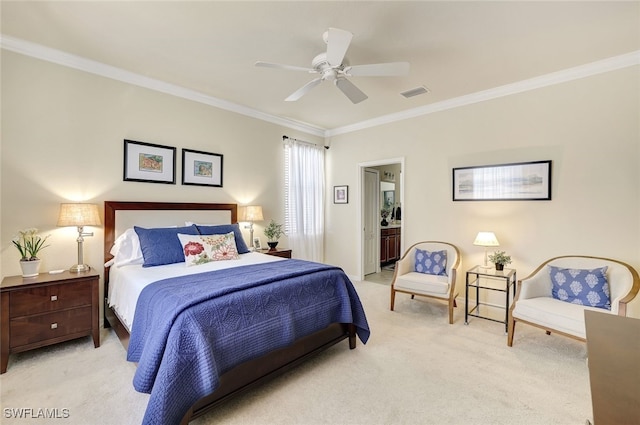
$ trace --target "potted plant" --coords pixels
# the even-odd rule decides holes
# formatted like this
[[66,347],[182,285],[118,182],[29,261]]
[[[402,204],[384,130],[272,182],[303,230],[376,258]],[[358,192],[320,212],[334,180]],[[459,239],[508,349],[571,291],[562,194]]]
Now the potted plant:
[[19,235],[12,240],[12,242],[19,252],[21,257],[20,261],[23,277],[32,277],[37,276],[39,272],[40,260],[38,257],[38,253],[43,249],[47,247],[45,244],[50,235],[43,237],[40,236],[37,229],[33,228],[22,231],[19,231]]
[[492,254],[488,256],[488,260],[495,264],[496,270],[503,270],[505,265],[510,264],[512,260],[510,256],[504,251],[497,251]]
[[277,223],[272,219],[267,227],[264,229],[264,233],[267,238],[268,242],[267,243],[271,250],[275,250],[279,239],[284,233],[283,228],[282,230],[283,225]]
[[391,210],[385,207],[381,209],[381,215],[382,219],[381,222],[381,226],[386,226],[390,223],[387,220],[391,213]]

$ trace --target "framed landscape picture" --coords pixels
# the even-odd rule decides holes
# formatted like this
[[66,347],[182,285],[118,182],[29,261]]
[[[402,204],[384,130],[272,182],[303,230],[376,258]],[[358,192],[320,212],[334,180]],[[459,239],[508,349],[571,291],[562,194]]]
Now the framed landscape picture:
[[182,149],[182,185],[210,186],[215,187],[223,187],[223,155],[219,154],[186,149]]
[[167,146],[129,140],[124,139],[124,152],[123,181],[129,181],[170,184],[175,184],[176,152],[176,148]]
[[508,200],[551,200],[551,160],[495,165],[454,168],[452,177],[453,183],[453,201]]

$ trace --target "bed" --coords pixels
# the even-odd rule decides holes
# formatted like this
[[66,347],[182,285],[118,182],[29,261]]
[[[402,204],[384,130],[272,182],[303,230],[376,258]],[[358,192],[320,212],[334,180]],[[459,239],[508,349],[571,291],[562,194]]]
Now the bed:
[[[353,286],[341,269],[324,264],[285,259],[254,252],[241,253],[228,261],[211,261],[204,264],[190,262],[146,264],[160,249],[164,240],[150,244],[146,236],[177,232],[183,245],[178,249],[187,249],[189,238],[198,238],[209,229],[217,229],[237,223],[237,204],[106,201],[105,206],[105,327],[112,326],[127,351],[127,359],[138,364],[134,384],[137,390],[151,393],[144,424],[185,424],[233,396],[289,370],[313,355],[346,339],[351,349],[356,347],[356,335],[365,344],[370,333],[364,311]],[[145,268],[140,262],[122,261],[122,255],[113,256],[114,244],[120,246],[134,226],[144,253]],[[236,224],[233,232],[223,235],[215,234],[218,241],[223,237],[240,252],[244,243]],[[157,310],[164,305],[167,310]]]

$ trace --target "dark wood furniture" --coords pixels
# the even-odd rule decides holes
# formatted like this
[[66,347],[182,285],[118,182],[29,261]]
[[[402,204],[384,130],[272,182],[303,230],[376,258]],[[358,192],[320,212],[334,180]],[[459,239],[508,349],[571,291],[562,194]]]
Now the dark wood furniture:
[[58,274],[40,273],[37,277],[8,276],[3,279],[0,287],[1,307],[1,374],[6,372],[10,354],[42,347],[57,343],[90,335],[96,348],[100,346],[99,323],[99,275],[94,269],[87,272],[73,273],[66,271]]
[[638,365],[640,358],[640,320],[607,313],[585,310],[586,341],[588,358],[588,364],[593,412],[594,425],[614,425],[638,423],[640,416],[640,369]]
[[[356,348],[356,333],[354,324],[335,323],[320,331],[296,341],[290,346],[272,352],[254,360],[240,364],[220,377],[220,385],[213,393],[196,402],[183,418],[181,424],[186,425],[193,419],[207,412],[232,397],[284,373],[319,352],[348,338],[350,349]],[[104,246],[105,262],[112,258],[110,251],[116,237],[116,212],[122,210],[138,210],[142,212],[157,210],[230,210],[232,223],[237,222],[237,204],[203,204],[156,202],[127,202],[105,201],[105,242]],[[109,269],[105,268],[104,278],[105,282],[105,327],[113,327],[125,348],[128,348],[129,334],[126,328],[120,321],[115,313],[108,305]]]
[[395,227],[393,228],[381,228],[380,255],[380,263],[383,264],[396,261],[400,258],[401,250],[400,251],[401,233],[401,227]]
[[266,251],[262,251],[263,253],[274,256],[291,259],[292,257],[292,250],[290,249],[280,249],[276,248],[274,249],[270,249]]

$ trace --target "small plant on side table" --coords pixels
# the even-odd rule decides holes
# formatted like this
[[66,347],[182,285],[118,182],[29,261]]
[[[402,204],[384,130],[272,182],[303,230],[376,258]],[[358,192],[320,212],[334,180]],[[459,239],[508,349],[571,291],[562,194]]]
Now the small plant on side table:
[[284,233],[283,228],[282,230],[283,225],[277,223],[272,219],[269,224],[264,230],[264,233],[267,238],[268,242],[267,242],[271,250],[275,250],[279,239]]
[[497,251],[487,257],[489,261],[495,264],[496,270],[503,270],[505,265],[510,264],[512,261],[510,255],[507,255],[505,251]]
[[15,237],[12,241],[13,244],[20,253],[20,264],[23,271],[22,276],[25,277],[33,277],[38,275],[40,260],[38,257],[38,253],[43,249],[47,247],[45,244],[50,235],[43,237],[40,236],[37,229],[32,228],[23,231],[19,231],[19,236]]

